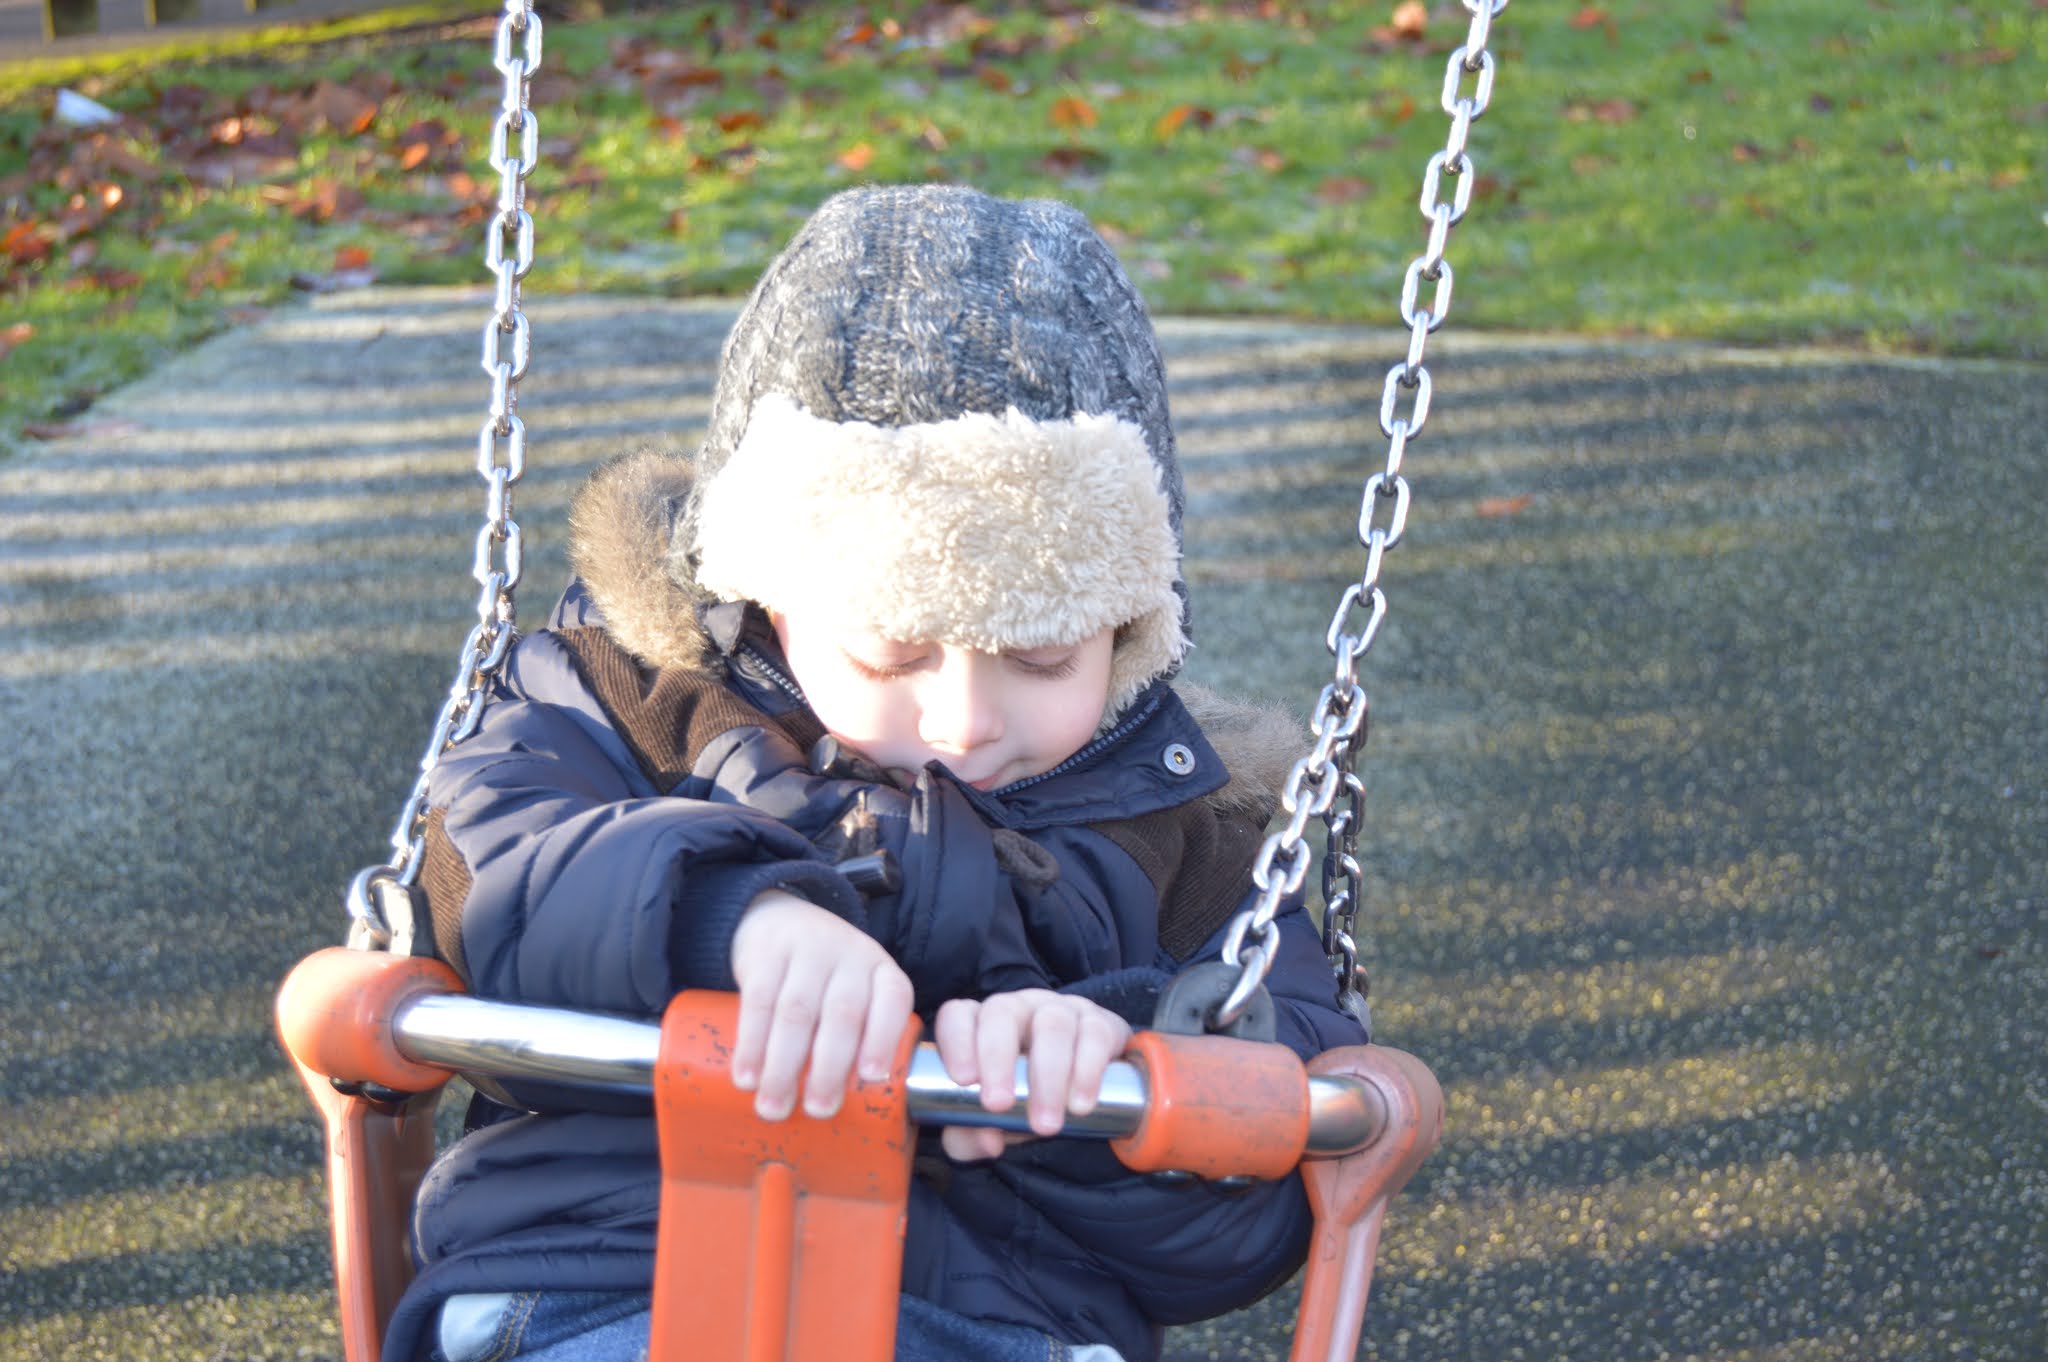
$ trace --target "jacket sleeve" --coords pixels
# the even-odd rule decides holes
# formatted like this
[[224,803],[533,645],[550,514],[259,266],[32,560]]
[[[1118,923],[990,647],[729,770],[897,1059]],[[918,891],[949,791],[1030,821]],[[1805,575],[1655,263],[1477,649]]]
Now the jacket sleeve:
[[429,799],[443,830],[429,850],[454,865],[429,866],[423,881],[465,884],[460,921],[460,948],[470,987],[481,996],[640,1015],[657,1015],[674,993],[688,987],[731,989],[730,940],[741,914],[755,896],[769,887],[782,887],[858,923],[864,916],[858,896],[804,836],[756,810],[667,794],[652,787],[559,646],[545,633],[523,639],[478,732],[445,755],[433,774]]
[[[1166,1324],[1189,1322],[1236,1310],[1268,1294],[1296,1271],[1305,1254],[1312,1220],[1298,1173],[1242,1191],[1221,1190],[1205,1182],[1163,1186],[1124,1168],[1106,1145],[1078,1139],[1020,1144],[988,1167],[1017,1197],[1116,1278],[1151,1319]],[[1282,947],[1266,985],[1276,1005],[1278,1040],[1305,1058],[1335,1046],[1365,1044],[1363,1029],[1337,1006],[1335,986],[1314,925],[1297,902],[1279,918]],[[1195,959],[1220,958],[1220,932]]]

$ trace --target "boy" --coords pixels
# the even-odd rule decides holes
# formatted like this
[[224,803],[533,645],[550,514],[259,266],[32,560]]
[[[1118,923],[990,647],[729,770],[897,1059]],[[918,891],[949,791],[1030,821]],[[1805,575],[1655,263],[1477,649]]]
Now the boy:
[[[546,629],[519,642],[477,734],[445,755],[434,776],[423,879],[440,949],[480,996],[652,1016],[683,987],[737,988],[742,1001],[733,1075],[769,1120],[831,1113],[854,1075],[880,1076],[912,1011],[927,1020],[950,1074],[1007,1109],[1014,1060],[1028,1059],[1035,1135],[1093,1106],[1102,1073],[1177,969],[1216,954],[1299,738],[1295,725],[1170,687],[1188,645],[1179,568],[1181,489],[1159,355],[1140,300],[1100,239],[1072,209],[937,186],[850,191],[827,202],[765,273],[726,344],[706,438],[694,460],[640,455],[601,469],[571,509],[573,582]],[[1276,1287],[1301,1261],[1309,1216],[1296,1178],[1238,1193],[1133,1176],[1102,1145],[952,1128],[921,1142],[908,1214],[897,1357],[1154,1362],[1164,1325],[1236,1309]],[[532,1085],[481,1097],[468,1135],[431,1170],[415,1214],[421,1272],[392,1323],[391,1358],[629,1359],[645,1356],[657,1188],[653,1127],[643,1104]],[[1314,929],[1294,904],[1270,979],[1280,1039],[1305,1055],[1365,1038],[1339,1007]]]

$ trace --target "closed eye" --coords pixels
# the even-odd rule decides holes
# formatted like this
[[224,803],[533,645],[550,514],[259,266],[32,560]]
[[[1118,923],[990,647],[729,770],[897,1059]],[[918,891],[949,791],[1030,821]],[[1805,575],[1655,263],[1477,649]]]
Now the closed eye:
[[1059,660],[1049,661],[1013,654],[1009,655],[1009,660],[1027,675],[1043,680],[1060,680],[1072,675],[1078,667],[1078,657],[1076,653],[1069,653]]
[[926,660],[923,656],[900,661],[870,662],[842,649],[842,654],[849,665],[857,674],[868,680],[885,681],[901,679],[911,674],[922,666]]

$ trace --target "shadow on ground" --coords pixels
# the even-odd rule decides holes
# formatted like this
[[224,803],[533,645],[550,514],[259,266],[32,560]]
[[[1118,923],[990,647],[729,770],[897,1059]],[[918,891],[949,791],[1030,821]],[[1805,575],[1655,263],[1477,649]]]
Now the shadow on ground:
[[[1415,509],[1386,573],[1393,613],[1371,659],[1369,938],[1380,1037],[1432,1063],[1450,1099],[1446,1142],[1399,1204],[1385,1243],[1364,1354],[1385,1359],[2037,1359],[2048,1352],[2039,1283],[2048,1272],[2042,921],[2048,898],[2048,641],[2039,519],[2048,395],[2040,370],[1469,337],[1436,347],[1436,413],[1409,455]],[[267,1029],[270,990],[298,955],[339,936],[338,886],[380,852],[464,631],[480,485],[468,466],[486,397],[474,356],[484,301],[470,294],[381,292],[324,300],[223,337],[94,410],[79,437],[0,461],[0,764],[10,828],[0,860],[0,1351],[22,1359],[335,1358],[315,1132]],[[1277,324],[1165,324],[1187,480],[1199,681],[1308,707],[1324,679],[1323,630],[1363,556],[1353,540],[1359,484],[1384,456],[1373,422],[1392,337]],[[520,488],[531,618],[561,583],[561,510],[581,473],[612,450],[692,438],[730,308],[592,298],[535,307],[538,368],[525,389],[535,465]],[[1279,1356],[1291,1294],[1169,1338],[1176,1359]]]

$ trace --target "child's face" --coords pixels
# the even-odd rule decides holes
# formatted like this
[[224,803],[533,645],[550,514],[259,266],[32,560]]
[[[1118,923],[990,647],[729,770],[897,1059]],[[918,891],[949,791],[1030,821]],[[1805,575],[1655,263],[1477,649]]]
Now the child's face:
[[975,787],[990,791],[1054,768],[1093,738],[1107,706],[1114,633],[1108,628],[1076,644],[993,654],[942,643],[904,643],[848,629],[831,619],[799,613],[771,615],[786,657],[813,710],[829,732],[882,767],[912,776],[934,759]]

